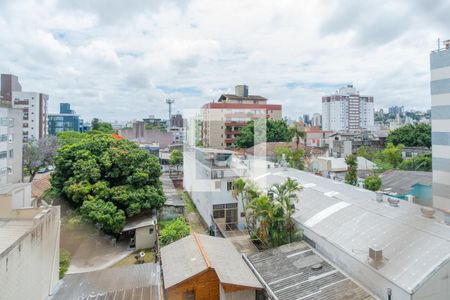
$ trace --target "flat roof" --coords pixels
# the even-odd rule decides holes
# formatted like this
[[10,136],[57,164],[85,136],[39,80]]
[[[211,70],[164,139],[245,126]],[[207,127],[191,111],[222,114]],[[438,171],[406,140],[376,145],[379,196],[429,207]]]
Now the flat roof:
[[0,219],[0,255],[2,254],[11,246],[23,236],[25,235],[34,228],[34,224],[33,219]]
[[123,232],[149,226],[154,225],[156,224],[157,220],[155,216],[151,214],[147,214],[139,216],[130,218],[129,218],[122,231]]
[[52,296],[48,300],[62,300],[77,299],[81,300],[110,299],[133,300],[161,299],[160,288],[160,266],[156,263],[146,263],[142,264],[118,268],[110,268],[102,270],[75,274],[67,274],[56,286]]
[[172,181],[166,173],[160,177],[160,179],[163,185],[164,195],[165,193],[166,199],[166,200],[164,204],[166,206],[185,207],[185,204],[183,200],[178,193],[174,186]]
[[[386,201],[378,203],[374,192],[346,184],[305,172],[292,169],[285,171],[281,169],[269,169],[267,173],[254,178],[264,188],[273,184],[283,182],[288,177],[294,178],[303,186],[303,190],[299,193],[299,198],[293,218],[296,222],[320,236],[329,243],[411,294],[415,292],[420,286],[438,270],[450,261],[450,227],[443,222],[443,213],[436,211],[435,218],[430,219],[423,216],[420,210],[422,206],[401,200],[398,207],[392,207]],[[384,264],[377,269],[373,268],[368,259],[368,248],[376,245],[383,250],[383,255],[386,259]]]
[[[285,245],[248,256],[248,261],[254,268],[268,290],[269,294],[275,295],[278,300],[303,299],[304,300],[336,300],[341,299],[352,300],[375,299],[366,291],[345,275],[338,269],[319,255],[305,242],[301,241]],[[313,269],[313,266],[319,267],[319,269]]]

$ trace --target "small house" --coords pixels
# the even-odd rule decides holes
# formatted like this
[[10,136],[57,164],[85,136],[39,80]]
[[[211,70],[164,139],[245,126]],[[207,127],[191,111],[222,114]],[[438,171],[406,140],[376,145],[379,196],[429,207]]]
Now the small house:
[[156,230],[157,220],[154,215],[145,215],[129,219],[122,231],[122,235],[125,239],[129,239],[129,248],[134,249],[144,249],[151,248],[155,247],[157,237]]

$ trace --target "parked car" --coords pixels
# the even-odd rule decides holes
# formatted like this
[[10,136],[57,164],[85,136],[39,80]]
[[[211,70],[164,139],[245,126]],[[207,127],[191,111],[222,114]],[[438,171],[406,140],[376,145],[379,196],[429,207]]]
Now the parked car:
[[47,172],[47,168],[40,168],[37,172],[37,173],[42,174]]

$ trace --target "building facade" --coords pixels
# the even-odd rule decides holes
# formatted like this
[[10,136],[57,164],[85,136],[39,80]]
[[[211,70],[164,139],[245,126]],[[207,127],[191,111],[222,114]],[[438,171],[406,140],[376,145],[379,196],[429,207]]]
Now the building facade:
[[40,93],[34,92],[13,92],[12,95],[13,100],[12,103],[13,108],[21,109],[23,112],[23,138],[24,144],[30,140],[39,140],[47,135],[47,109],[48,95]]
[[261,96],[253,95],[249,95],[247,85],[239,85],[235,87],[235,94],[222,94],[217,102],[208,103],[203,106],[202,139],[202,143],[206,147],[221,149],[231,149],[235,147],[236,138],[240,133],[241,128],[251,121],[258,119],[272,119],[281,120],[282,116],[282,109],[281,105],[267,104],[267,99]]
[[22,91],[22,88],[18,80],[18,77],[14,75],[10,74],[1,74],[1,79],[0,96],[1,100],[11,103],[12,99],[12,93],[14,92],[18,92]]
[[56,114],[48,114],[48,134],[54,136],[59,132],[68,131],[82,131],[80,123],[80,119],[79,115],[75,114],[75,111],[71,110],[69,103],[60,103],[60,112]]
[[363,129],[368,129],[374,125],[374,100],[372,96],[363,96],[351,85],[346,85],[348,86],[339,89],[335,94],[322,97],[322,130],[345,131],[353,131]]
[[0,186],[5,184],[22,182],[22,140],[23,142],[22,133],[22,119],[23,111],[6,107],[0,107]]
[[433,205],[438,208],[446,210],[450,210],[450,39],[444,43],[444,48],[431,52],[430,57],[431,81],[432,121],[432,141],[433,173]]
[[322,118],[321,114],[317,113],[314,113],[311,120],[311,125],[314,127],[319,127],[319,129],[322,125]]

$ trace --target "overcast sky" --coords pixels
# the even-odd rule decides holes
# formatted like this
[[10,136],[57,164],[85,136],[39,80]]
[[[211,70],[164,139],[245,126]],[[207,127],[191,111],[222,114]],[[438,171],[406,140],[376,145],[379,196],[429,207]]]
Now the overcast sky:
[[45,1],[17,0],[0,0],[0,72],[18,74],[24,90],[45,92],[50,95],[50,112],[56,112],[60,101],[68,101],[87,121],[96,116],[109,121],[138,119],[150,115],[167,116],[166,98],[175,99],[174,111],[197,107],[219,97],[221,93],[234,92],[234,84],[249,84],[250,93],[267,97],[271,103],[283,104],[283,114],[295,119],[303,113],[321,112],[321,95],[332,93],[341,85],[352,83],[363,94],[375,96],[375,108],[397,105],[424,110],[430,107],[429,84],[429,52],[437,47],[437,38],[450,38],[450,1],[379,1],[322,1],[278,0],[274,1],[154,0],[49,0]]

